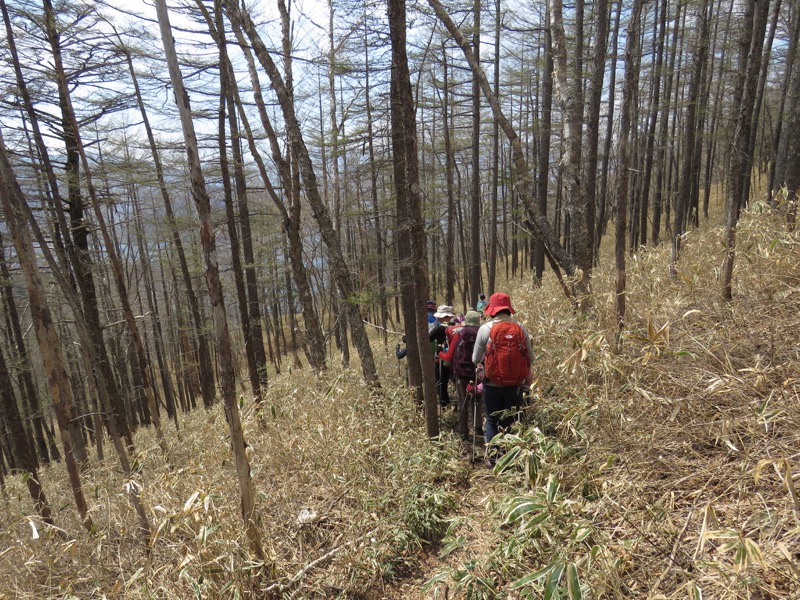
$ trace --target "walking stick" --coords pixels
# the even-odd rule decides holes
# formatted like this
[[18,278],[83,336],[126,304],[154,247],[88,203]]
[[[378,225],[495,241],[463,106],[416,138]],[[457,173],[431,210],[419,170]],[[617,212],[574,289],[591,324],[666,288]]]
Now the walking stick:
[[475,451],[477,432],[477,397],[478,375],[476,369],[476,374],[473,383],[473,392],[472,394],[473,410],[472,453],[472,460],[474,463],[475,457]]

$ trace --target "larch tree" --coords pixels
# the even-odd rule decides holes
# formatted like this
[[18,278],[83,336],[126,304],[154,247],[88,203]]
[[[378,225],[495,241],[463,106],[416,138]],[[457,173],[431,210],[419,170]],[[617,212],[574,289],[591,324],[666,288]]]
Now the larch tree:
[[258,517],[255,506],[255,497],[240,414],[236,396],[236,386],[233,351],[227,318],[211,217],[211,206],[201,165],[188,94],[185,89],[175,49],[166,1],[156,0],[158,19],[167,64],[180,118],[191,181],[191,192],[200,223],[200,232],[207,285],[211,303],[223,401],[231,438],[232,451],[238,479],[242,514],[247,541],[251,552],[261,560],[266,558],[258,528]]

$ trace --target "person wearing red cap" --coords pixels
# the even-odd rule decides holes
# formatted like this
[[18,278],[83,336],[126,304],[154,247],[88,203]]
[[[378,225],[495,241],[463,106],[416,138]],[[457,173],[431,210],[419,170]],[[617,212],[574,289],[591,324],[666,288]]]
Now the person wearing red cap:
[[529,334],[523,325],[511,317],[515,312],[508,294],[500,292],[491,295],[483,314],[492,318],[480,327],[476,337],[472,360],[477,365],[486,360],[483,394],[486,419],[485,438],[489,454],[487,466],[494,466],[496,458],[496,448],[492,448],[491,441],[499,433],[499,429],[509,427],[514,420],[514,416],[499,418],[500,413],[518,410],[522,403],[523,382],[530,377],[530,369],[533,353]]

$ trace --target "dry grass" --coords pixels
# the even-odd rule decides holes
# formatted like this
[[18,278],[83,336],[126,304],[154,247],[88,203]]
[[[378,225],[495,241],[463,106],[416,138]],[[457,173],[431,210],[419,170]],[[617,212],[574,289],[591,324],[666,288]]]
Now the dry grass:
[[[508,445],[522,448],[535,473],[515,461],[496,476],[472,468],[449,432],[438,445],[425,441],[423,422],[406,393],[393,353],[375,343],[384,372],[384,394],[371,398],[356,372],[335,371],[318,380],[302,369],[273,378],[261,415],[246,402],[244,418],[264,538],[274,565],[252,563],[243,543],[235,481],[222,409],[185,416],[165,458],[148,430],[137,433],[138,483],[157,532],[148,554],[138,538],[122,479],[112,460],[91,467],[84,479],[98,531],[94,538],[80,531],[61,465],[44,470],[42,478],[67,542],[37,525],[22,481],[9,480],[1,518],[0,598],[192,598],[266,597],[269,585],[283,584],[285,597],[415,598],[426,580],[440,574],[426,594],[456,597],[542,597],[544,578],[511,590],[511,583],[557,560],[573,569],[585,598],[700,598],[778,598],[800,598],[800,526],[793,474],[800,470],[800,238],[785,232],[778,217],[746,214],[741,221],[733,303],[719,299],[720,229],[689,233],[678,280],[668,278],[668,249],[649,250],[629,262],[627,331],[621,352],[614,351],[613,271],[607,266],[594,273],[595,313],[591,319],[573,312],[550,277],[540,289],[527,282],[507,282],[515,305],[535,340],[537,376],[528,426]],[[547,497],[549,517],[535,525],[529,517],[512,517],[520,497]],[[563,597],[570,593],[565,571],[560,587]],[[30,522],[36,523],[40,537],[32,540]]]

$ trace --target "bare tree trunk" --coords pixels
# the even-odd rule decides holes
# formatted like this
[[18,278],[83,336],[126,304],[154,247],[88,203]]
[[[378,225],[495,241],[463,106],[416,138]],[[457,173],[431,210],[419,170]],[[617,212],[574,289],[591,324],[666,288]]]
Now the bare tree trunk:
[[53,525],[52,512],[44,491],[41,485],[33,449],[33,440],[29,435],[23,424],[3,353],[0,348],[0,405],[2,409],[3,419],[8,427],[9,435],[7,436],[16,465],[27,474],[26,481],[28,489],[36,509],[46,524]]
[[401,262],[401,287],[403,291],[403,311],[408,339],[407,343],[410,379],[413,360],[419,362],[419,388],[425,409],[427,435],[431,438],[439,436],[438,404],[434,381],[433,358],[428,336],[425,309],[420,299],[429,295],[425,241],[420,207],[418,159],[417,152],[416,129],[406,47],[406,13],[405,0],[388,0],[388,14],[392,52],[390,96],[393,158],[398,219],[398,257]]
[[443,41],[442,46],[443,74],[443,93],[442,100],[445,159],[446,188],[447,200],[447,228],[445,242],[445,304],[452,305],[455,297],[456,263],[455,231],[456,209],[456,204],[454,184],[455,158],[452,141],[452,128],[450,110],[450,83],[447,51]]
[[291,94],[246,11],[241,10],[234,2],[227,6],[228,13],[235,25],[241,27],[249,38],[256,56],[267,73],[278,98],[289,135],[292,151],[298,162],[308,202],[320,229],[321,236],[329,254],[330,262],[334,278],[344,299],[344,305],[354,343],[361,359],[362,372],[368,385],[373,388],[380,388],[373,355],[358,306],[353,300],[354,290],[351,274],[341,249],[340,239],[331,221],[329,213],[320,195],[315,172],[297,118]]
[[[492,178],[491,193],[488,265],[487,271],[488,285],[487,294],[493,294],[496,283],[496,269],[498,246],[497,226],[498,216],[499,159],[499,124],[496,118],[493,118],[492,141]],[[497,97],[500,93],[500,65],[502,16],[500,0],[495,0],[494,75],[494,92]],[[480,95],[480,91],[476,89],[476,95]],[[480,0],[476,0],[477,5]]]
[[371,68],[367,33],[368,25],[365,13],[364,24],[365,93],[367,124],[367,139],[370,174],[372,213],[376,235],[377,269],[377,274],[379,293],[379,306],[385,344],[388,338],[388,329],[389,314],[387,302],[386,278],[385,269],[386,257],[384,249],[384,233],[382,229],[379,207],[378,184],[378,171],[374,147],[374,126],[371,99],[370,72]]
[[204,406],[208,409],[213,405],[215,396],[214,383],[214,371],[209,348],[209,335],[205,330],[200,312],[199,303],[192,281],[183,245],[163,172],[163,168],[149,120],[141,94],[129,49],[120,42],[120,50],[125,54],[133,84],[138,107],[143,121],[167,218],[173,242],[178,258],[181,275],[185,289],[196,337],[196,347],[193,343],[193,352],[196,356],[199,366],[197,377],[200,385]]
[[692,180],[691,175],[695,147],[698,104],[702,73],[704,68],[708,50],[708,38],[710,15],[710,0],[703,0],[699,14],[700,27],[696,43],[691,79],[689,83],[686,113],[684,124],[684,133],[681,174],[676,209],[675,209],[670,272],[674,278],[677,274],[677,264],[680,257],[682,238],[685,232],[686,204],[690,197]]
[[619,162],[620,178],[617,199],[617,210],[615,222],[615,259],[616,271],[615,300],[617,324],[617,345],[619,346],[625,322],[626,302],[626,258],[627,206],[630,160],[629,144],[635,119],[633,115],[638,85],[638,67],[640,63],[639,42],[639,33],[643,0],[634,0],[627,36],[625,56],[625,75],[621,111],[619,149]]
[[[472,143],[471,168],[470,221],[469,287],[468,304],[475,307],[482,287],[480,248],[481,197],[480,159],[481,141],[480,137],[481,109],[480,86],[477,74],[473,73],[471,96],[472,96]],[[474,0],[473,7],[472,42],[471,47],[476,61],[480,63],[481,4],[479,0]]]
[[32,241],[26,225],[24,206],[26,202],[12,169],[4,142],[0,136],[0,192],[6,221],[9,226],[24,276],[30,304],[31,316],[48,378],[51,396],[59,425],[66,464],[73,495],[83,526],[92,533],[94,526],[82,488],[78,466],[73,449],[73,438],[69,424],[74,417],[72,410],[74,402],[60,340],[44,293],[44,285],[38,267]]
[[[591,275],[593,246],[592,241],[593,232],[587,230],[589,221],[580,174],[582,135],[582,113],[583,99],[580,73],[575,73],[574,83],[570,87],[568,78],[569,70],[563,18],[563,9],[562,0],[548,0],[551,33],[555,66],[555,92],[559,102],[564,120],[562,141],[564,148],[564,157],[562,161],[564,194],[570,224],[568,233],[570,242],[565,249],[571,252],[576,265],[582,272],[583,285],[588,288]],[[589,297],[582,297],[578,300],[585,305]],[[578,38],[582,38],[582,31],[577,31]]]
[[[776,158],[783,166],[782,170],[785,174],[778,182],[785,185],[787,192],[786,200],[788,207],[786,214],[788,231],[794,231],[798,204],[800,204],[800,62],[796,57],[789,75],[789,84],[787,92],[786,119],[782,131],[782,138],[785,142],[785,155]],[[800,25],[800,14],[796,18]]]
[[[272,185],[238,94],[235,99],[248,142],[249,148],[267,192],[280,214],[289,245],[288,259],[301,304],[305,329],[304,336],[311,368],[318,372],[326,369],[323,336],[317,312],[314,306],[311,289],[303,262],[303,249],[300,231],[301,219],[301,207],[299,199],[299,190],[296,192],[289,162],[282,156],[276,134],[268,117],[252,55],[240,29],[234,21],[234,32],[246,58],[254,91],[254,96],[262,124],[269,140],[273,159],[277,165],[285,199],[281,199]],[[271,338],[267,335],[268,342],[271,346]],[[268,322],[269,315],[265,315]]]
[[62,112],[64,116],[64,121],[74,136],[74,142],[83,166],[87,189],[93,208],[98,227],[102,235],[109,258],[124,316],[136,351],[137,364],[133,366],[139,370],[146,398],[156,432],[157,440],[163,451],[168,451],[162,428],[149,373],[149,362],[130,303],[121,262],[115,246],[108,232],[91,177],[91,172],[80,134],[77,121],[71,102],[65,73],[62,65],[59,36],[56,29],[55,14],[50,0],[43,0],[48,36],[54,60]]
[[735,235],[740,209],[745,200],[744,193],[746,188],[745,179],[752,166],[752,157],[748,155],[749,129],[754,119],[752,112],[757,91],[758,77],[769,6],[769,0],[748,0],[740,43],[739,69],[735,88],[733,94],[733,104],[738,110],[730,154],[729,183],[725,237],[726,252],[722,267],[721,284],[723,300],[732,301],[732,279],[735,257]]
[[654,20],[654,28],[655,62],[653,73],[653,84],[650,97],[649,116],[646,145],[644,153],[645,163],[642,192],[641,194],[642,202],[640,227],[641,245],[647,245],[648,233],[648,217],[649,199],[654,159],[654,150],[656,134],[656,126],[659,112],[658,107],[660,99],[663,62],[665,43],[666,15],[668,0],[660,0],[661,4],[660,11],[660,19],[657,14]]
[[[542,94],[540,102],[541,110],[539,133],[540,140],[539,151],[537,188],[535,202],[537,202],[539,211],[542,215],[547,215],[552,131],[553,73],[554,69],[550,28],[546,27],[544,31],[545,42],[543,49],[545,56],[545,64],[542,85]],[[535,281],[542,282],[545,264],[545,249],[543,240],[538,237],[535,241],[533,262]],[[512,252],[515,261],[517,252]]]
[[592,224],[587,226],[594,236],[598,235],[598,240],[592,240],[592,262],[597,263],[597,250],[599,246],[599,238],[595,221],[597,189],[598,149],[600,129],[600,116],[607,51],[609,13],[607,0],[599,0],[594,3],[595,18],[597,22],[594,40],[594,49],[592,67],[593,75],[590,79],[590,90],[588,94],[589,102],[587,118],[587,150],[584,177],[584,192],[587,210],[587,218]]
[[606,230],[608,218],[608,188],[609,166],[613,136],[614,114],[616,99],[616,77],[618,53],[618,42],[623,0],[617,0],[617,9],[614,24],[611,43],[611,63],[609,85],[610,93],[603,152],[601,164],[599,192],[599,205],[597,209],[597,218],[595,230],[595,256],[599,256],[599,250],[602,237]]
[[[575,261],[560,244],[548,220],[535,203],[530,173],[520,140],[511,124],[503,113],[498,101],[491,88],[482,68],[476,59],[465,37],[455,24],[438,0],[428,0],[429,5],[433,8],[437,16],[459,45],[473,72],[477,74],[484,96],[491,106],[495,117],[510,143],[516,175],[517,192],[522,198],[535,235],[544,242],[545,248],[570,278],[578,274]],[[580,278],[576,283],[578,297],[589,298],[588,279]]]
[[[781,186],[794,176],[787,169],[786,160],[797,148],[797,141],[796,131],[787,131],[784,126],[784,120],[789,120],[797,116],[796,112],[792,112],[792,106],[796,111],[798,106],[794,101],[792,83],[796,77],[800,45],[800,11],[796,11],[791,29],[790,38],[786,60],[786,75],[781,97],[780,108],[777,114],[773,146],[774,157],[769,182],[770,205],[774,208],[776,207],[776,195]],[[790,147],[792,143],[796,144],[794,149]]]
[[192,119],[188,95],[183,86],[183,80],[179,67],[165,0],[155,0],[161,35],[176,101],[179,111],[186,149],[191,181],[192,195],[200,222],[200,235],[203,251],[207,285],[212,306],[223,399],[226,417],[230,430],[232,450],[240,489],[241,509],[250,551],[262,560],[266,558],[257,525],[258,519],[255,508],[255,499],[246,447],[236,395],[236,386],[232,346],[229,332],[211,220],[211,207],[199,158],[197,142]]
[[19,362],[19,368],[18,387],[23,395],[28,412],[28,416],[33,428],[32,434],[39,457],[40,462],[49,463],[51,457],[46,438],[42,411],[33,377],[29,358],[11,285],[11,277],[8,267],[3,246],[3,237],[0,233],[0,277],[3,281],[2,290],[5,306],[5,312],[9,325],[8,329],[12,338],[16,358]]

